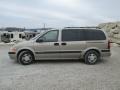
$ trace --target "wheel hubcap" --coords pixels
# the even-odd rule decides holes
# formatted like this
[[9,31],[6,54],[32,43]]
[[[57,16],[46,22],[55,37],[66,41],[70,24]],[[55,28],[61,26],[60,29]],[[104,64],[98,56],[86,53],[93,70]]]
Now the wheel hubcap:
[[97,59],[97,56],[94,54],[89,54],[88,59],[90,63],[95,63]]
[[25,63],[31,62],[32,60],[32,56],[29,54],[24,54],[22,58],[22,61]]

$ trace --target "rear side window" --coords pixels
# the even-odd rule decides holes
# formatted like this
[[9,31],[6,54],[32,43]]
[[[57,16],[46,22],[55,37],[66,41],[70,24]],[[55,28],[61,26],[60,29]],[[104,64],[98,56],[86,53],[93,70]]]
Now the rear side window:
[[105,40],[106,38],[106,37],[103,31],[99,30],[85,30],[85,40]]
[[97,40],[105,40],[106,38],[106,37],[103,31],[99,30],[95,30],[89,29],[90,30],[84,29],[64,29],[66,30],[62,30],[62,41],[84,41]]
[[67,30],[62,30],[62,41],[83,41],[84,39],[84,35],[83,30],[79,29],[68,29],[70,30],[65,29]]

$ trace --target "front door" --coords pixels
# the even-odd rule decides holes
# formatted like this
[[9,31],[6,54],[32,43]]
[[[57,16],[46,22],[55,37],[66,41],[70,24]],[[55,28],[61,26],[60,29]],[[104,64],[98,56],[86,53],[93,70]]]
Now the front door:
[[34,45],[35,49],[35,55],[36,59],[40,60],[41,59],[59,59],[60,58],[59,51],[60,47],[59,49],[59,44],[58,40],[59,36],[58,38],[59,34],[59,30],[51,30],[53,31],[49,31],[41,36],[42,37],[39,37]]

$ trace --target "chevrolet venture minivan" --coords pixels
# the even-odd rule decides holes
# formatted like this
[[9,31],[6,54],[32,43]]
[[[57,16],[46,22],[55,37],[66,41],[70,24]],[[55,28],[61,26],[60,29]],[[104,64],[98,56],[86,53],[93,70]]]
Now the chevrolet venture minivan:
[[24,41],[15,45],[14,46],[10,48],[9,54],[10,58],[16,60],[20,63],[24,65],[26,65],[30,64],[35,60],[58,60],[56,59],[62,60],[69,59],[67,60],[74,59],[72,60],[79,59],[84,59],[84,62],[87,64],[94,64],[102,57],[111,55],[110,48],[110,41],[109,41],[107,36],[103,30],[94,28],[88,28],[72,27],[68,27],[60,30],[56,29],[52,29],[47,31],[42,34],[38,35],[29,41]]

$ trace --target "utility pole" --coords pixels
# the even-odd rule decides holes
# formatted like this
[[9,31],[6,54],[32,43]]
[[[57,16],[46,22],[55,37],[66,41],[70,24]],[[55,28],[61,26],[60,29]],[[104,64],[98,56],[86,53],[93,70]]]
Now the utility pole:
[[43,24],[43,28],[45,29],[46,28],[46,24],[44,22]]

